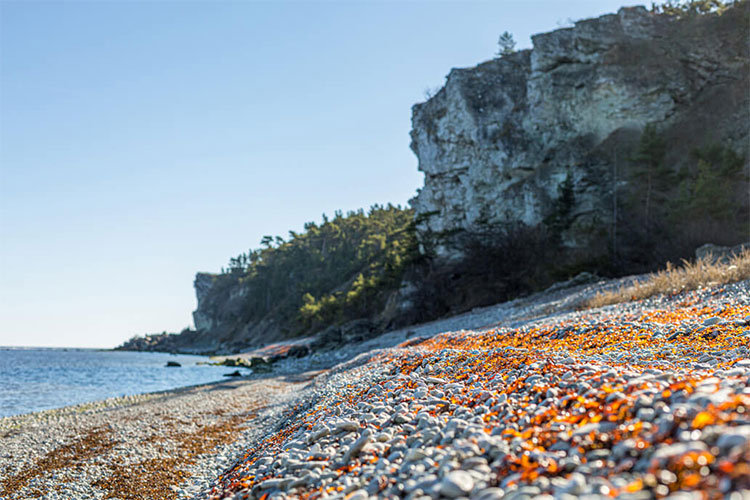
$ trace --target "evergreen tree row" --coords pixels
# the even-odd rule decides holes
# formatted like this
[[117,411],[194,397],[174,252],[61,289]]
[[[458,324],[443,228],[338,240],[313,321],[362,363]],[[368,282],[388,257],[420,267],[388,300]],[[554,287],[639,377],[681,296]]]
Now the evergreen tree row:
[[243,321],[260,320],[268,316],[284,323],[283,328],[288,334],[298,335],[313,331],[322,327],[364,317],[374,318],[382,311],[388,296],[400,286],[404,270],[417,254],[413,210],[389,204],[372,206],[367,212],[361,210],[344,213],[337,211],[331,219],[324,215],[321,223],[308,222],[301,233],[290,231],[288,239],[266,236],[261,240],[261,246],[231,259],[228,266],[216,280],[217,287],[241,285],[245,292],[245,306],[242,311]]

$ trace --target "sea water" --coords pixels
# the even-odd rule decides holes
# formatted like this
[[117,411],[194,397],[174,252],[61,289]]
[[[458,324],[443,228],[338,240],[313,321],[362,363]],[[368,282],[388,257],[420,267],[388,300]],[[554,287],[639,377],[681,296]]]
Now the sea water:
[[[8,416],[99,400],[112,397],[166,390],[225,379],[223,375],[236,369],[197,363],[207,361],[208,357],[157,353],[98,350],[94,349],[30,348],[0,347],[0,417]],[[165,367],[168,360],[180,363],[182,367]]]

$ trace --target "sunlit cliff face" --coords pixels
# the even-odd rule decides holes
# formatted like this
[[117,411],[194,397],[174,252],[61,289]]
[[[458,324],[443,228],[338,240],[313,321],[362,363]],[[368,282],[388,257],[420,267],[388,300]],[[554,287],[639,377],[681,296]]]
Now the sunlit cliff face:
[[612,222],[612,186],[626,177],[629,151],[619,136],[638,135],[646,124],[657,124],[671,140],[672,161],[678,163],[689,155],[689,148],[712,140],[745,150],[748,136],[747,71],[748,52],[739,15],[713,16],[693,21],[693,25],[638,8],[622,8],[618,13],[576,23],[574,27],[534,36],[533,49],[515,53],[466,69],[452,69],[445,86],[434,97],[413,107],[412,148],[425,175],[425,185],[412,201],[424,242],[434,246],[438,254],[449,259],[461,255],[461,248],[450,237],[463,231],[477,231],[514,221],[536,226],[548,216],[562,181],[570,175],[575,185],[574,224],[563,237],[569,247],[584,247],[591,244],[591,227],[605,227]]

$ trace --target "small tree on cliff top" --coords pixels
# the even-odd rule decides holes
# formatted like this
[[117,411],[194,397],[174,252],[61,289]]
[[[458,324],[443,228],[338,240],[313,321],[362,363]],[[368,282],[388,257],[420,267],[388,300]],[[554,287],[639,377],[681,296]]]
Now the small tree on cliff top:
[[498,57],[506,55],[513,54],[516,43],[511,33],[507,31],[503,32],[498,39],[498,43],[499,49],[497,55]]

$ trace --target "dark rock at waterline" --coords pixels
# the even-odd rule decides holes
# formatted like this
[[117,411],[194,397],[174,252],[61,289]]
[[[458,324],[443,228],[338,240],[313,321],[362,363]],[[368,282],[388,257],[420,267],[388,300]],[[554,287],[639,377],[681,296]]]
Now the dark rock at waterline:
[[236,371],[226,374],[225,374],[222,376],[229,377],[239,377],[243,375],[237,370]]
[[269,373],[273,370],[270,364],[261,364],[259,365],[253,365],[252,369],[254,373]]
[[216,364],[223,366],[251,368],[256,371],[264,371],[266,368],[269,372],[271,368],[272,359],[257,356],[246,358],[239,357],[235,358],[227,358]]
[[311,348],[307,345],[292,345],[289,349],[285,357],[296,358],[301,358],[307,356],[311,353]]
[[177,362],[173,361],[169,361],[166,363],[166,367],[181,367],[181,364]]
[[232,367],[237,366],[246,366],[245,361],[240,358],[227,358],[220,362],[215,364],[222,366],[228,366]]

